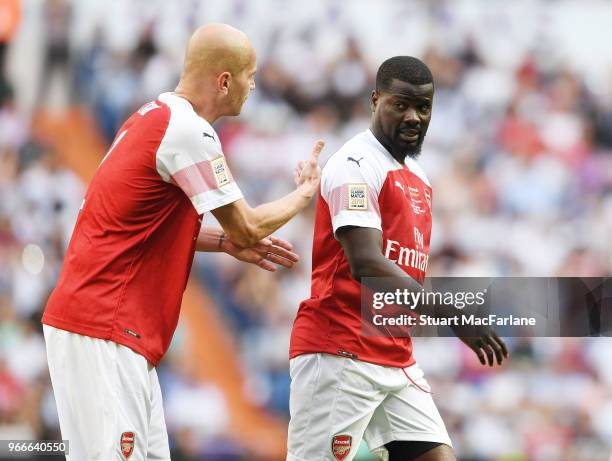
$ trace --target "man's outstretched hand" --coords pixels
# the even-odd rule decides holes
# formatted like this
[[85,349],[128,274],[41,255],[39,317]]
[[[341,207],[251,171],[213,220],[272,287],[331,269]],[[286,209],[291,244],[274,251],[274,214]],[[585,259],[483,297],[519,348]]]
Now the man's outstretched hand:
[[493,366],[496,360],[498,365],[501,365],[504,359],[508,358],[508,350],[504,341],[498,336],[496,332],[488,328],[483,328],[477,330],[476,335],[468,336],[463,336],[461,331],[455,330],[458,338],[471,349],[474,351],[482,365],[486,365]]
[[278,237],[270,236],[261,240],[254,246],[250,248],[242,248],[234,244],[228,239],[224,240],[223,248],[226,253],[241,261],[254,264],[263,269],[274,273],[277,269],[276,265],[282,266],[288,268],[292,268],[295,263],[299,261],[299,256],[293,252],[293,246],[288,242]]
[[308,197],[312,197],[317,192],[321,177],[321,169],[318,164],[318,160],[321,152],[325,144],[324,140],[318,140],[314,146],[309,160],[305,161],[300,161],[294,171],[294,180],[297,187]]

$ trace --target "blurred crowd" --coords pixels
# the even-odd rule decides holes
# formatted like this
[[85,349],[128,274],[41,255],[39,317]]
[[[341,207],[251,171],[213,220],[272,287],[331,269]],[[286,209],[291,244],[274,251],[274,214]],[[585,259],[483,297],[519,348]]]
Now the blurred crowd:
[[[220,121],[216,126],[235,177],[251,205],[274,199],[292,188],[291,171],[319,137],[327,141],[324,158],[369,124],[369,98],[378,64],[394,54],[418,55],[431,67],[435,81],[433,117],[420,160],[433,185],[434,226],[428,276],[610,276],[612,266],[612,58],[602,51],[612,38],[610,29],[579,24],[605,24],[612,16],[612,4],[599,1],[415,1],[255,0],[102,1],[22,0],[19,29],[1,45],[0,132],[0,438],[59,438],[39,321],[43,306],[56,278],[85,187],[44,142],[31,134],[31,117],[38,110],[62,112],[75,105],[89,109],[108,143],[124,119],[143,103],[174,87],[179,75],[185,41],[195,26],[210,21],[225,21],[247,31],[258,51],[257,87],[239,118]],[[612,343],[606,339],[510,339],[511,361],[500,370],[481,368],[472,354],[455,339],[415,339],[416,358],[427,375],[461,460],[608,461],[612,444],[612,374],[606,357]],[[302,260],[293,270],[270,274],[219,254],[197,256],[194,272],[212,295],[240,351],[249,399],[272,413],[288,418],[288,343],[291,324],[300,301],[309,295],[313,206],[278,232],[293,243]],[[226,437],[231,430],[222,390],[209,383],[193,382],[177,360],[183,347],[181,328],[168,357],[159,368],[175,459],[240,459],[241,450]]]

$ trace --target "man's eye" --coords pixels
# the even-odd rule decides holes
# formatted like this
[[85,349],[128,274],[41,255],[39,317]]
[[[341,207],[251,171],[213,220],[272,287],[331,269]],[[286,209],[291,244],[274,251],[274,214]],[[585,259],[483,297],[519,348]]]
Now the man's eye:
[[425,105],[421,106],[421,111],[425,113],[429,112],[431,108],[430,107],[429,105]]
[[398,109],[403,110],[405,107],[406,106],[402,103],[398,102],[393,105]]

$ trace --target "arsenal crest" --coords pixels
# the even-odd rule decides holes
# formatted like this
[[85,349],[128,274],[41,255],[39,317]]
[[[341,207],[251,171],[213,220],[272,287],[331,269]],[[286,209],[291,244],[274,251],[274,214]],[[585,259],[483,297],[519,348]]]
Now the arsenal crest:
[[334,458],[338,461],[342,461],[347,458],[350,452],[352,444],[352,437],[349,435],[335,435],[332,440],[332,445],[331,447]]
[[135,432],[122,432],[121,437],[120,443],[121,453],[126,461],[132,454],[134,449],[135,437]]

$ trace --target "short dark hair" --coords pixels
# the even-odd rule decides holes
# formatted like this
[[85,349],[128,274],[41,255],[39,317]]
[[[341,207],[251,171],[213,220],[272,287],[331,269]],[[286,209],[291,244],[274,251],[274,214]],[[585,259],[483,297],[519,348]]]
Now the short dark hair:
[[433,83],[433,77],[431,72],[427,65],[419,59],[411,56],[395,56],[388,59],[381,64],[377,72],[376,79],[376,91],[387,91],[389,88],[393,79],[397,79],[415,85],[420,85]]

